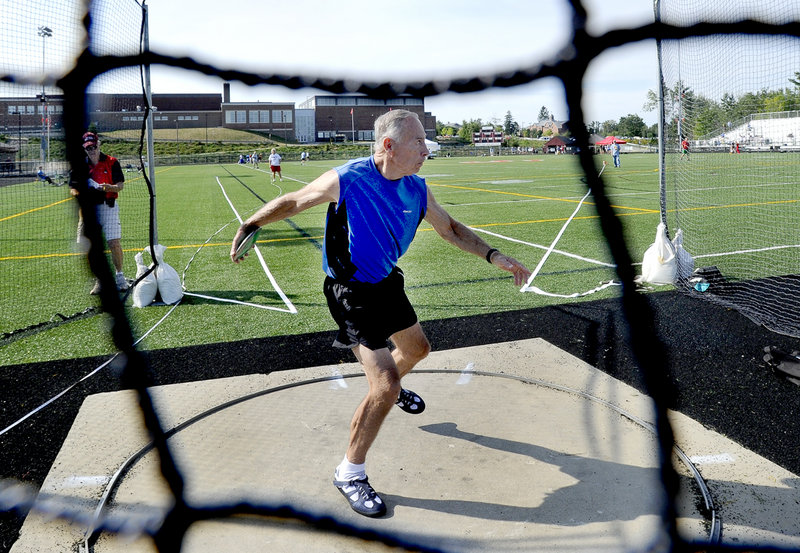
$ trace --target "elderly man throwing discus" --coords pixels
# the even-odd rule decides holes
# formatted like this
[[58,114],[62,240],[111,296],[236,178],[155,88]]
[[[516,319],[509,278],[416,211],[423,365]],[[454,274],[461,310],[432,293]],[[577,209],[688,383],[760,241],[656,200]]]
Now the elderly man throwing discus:
[[351,422],[349,443],[342,462],[335,468],[333,482],[355,511],[365,516],[378,517],[386,513],[386,505],[369,483],[365,468],[367,454],[386,416],[394,405],[411,414],[421,414],[426,405],[419,395],[401,386],[402,378],[430,352],[431,346],[404,291],[404,275],[396,264],[412,242],[419,224],[424,219],[448,242],[512,274],[517,287],[527,280],[531,273],[523,264],[491,247],[466,226],[452,218],[436,201],[425,180],[417,175],[429,153],[425,144],[425,132],[416,114],[405,110],[391,110],[375,121],[375,154],[369,157],[355,160],[328,171],[300,190],[286,194],[267,203],[241,226],[232,242],[231,256],[234,261],[237,247],[252,230],[290,217],[322,203],[329,202],[323,247],[324,291],[330,311],[339,328],[333,346],[351,349],[363,368],[368,382],[368,392],[357,408]]

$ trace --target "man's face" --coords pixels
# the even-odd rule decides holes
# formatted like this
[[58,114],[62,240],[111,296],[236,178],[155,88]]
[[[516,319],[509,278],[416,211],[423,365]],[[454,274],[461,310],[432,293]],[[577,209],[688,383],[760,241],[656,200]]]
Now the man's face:
[[98,162],[100,153],[99,146],[99,141],[97,144],[85,146],[84,149],[92,165],[94,165]]
[[429,153],[425,143],[426,136],[422,124],[416,118],[409,118],[404,121],[403,130],[399,138],[393,142],[392,149],[392,163],[395,169],[405,176],[415,174],[420,170]]

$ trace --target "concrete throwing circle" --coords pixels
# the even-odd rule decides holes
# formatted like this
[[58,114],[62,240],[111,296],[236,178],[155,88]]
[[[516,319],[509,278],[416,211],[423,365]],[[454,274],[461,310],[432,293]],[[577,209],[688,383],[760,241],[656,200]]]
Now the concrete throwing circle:
[[[660,514],[664,500],[656,457],[656,438],[648,424],[603,400],[567,387],[501,373],[418,369],[406,377],[403,385],[421,394],[429,408],[415,416],[394,409],[387,418],[366,462],[370,481],[388,504],[388,516],[372,521],[353,513],[331,482],[333,470],[346,450],[352,413],[367,391],[363,374],[334,375],[277,386],[223,403],[183,420],[169,431],[169,443],[185,479],[187,499],[194,505],[246,502],[253,505],[290,505],[317,516],[331,516],[342,523],[389,534],[425,547],[456,551],[607,551],[644,550],[663,539]],[[237,551],[289,550],[320,551],[377,551],[383,546],[308,528],[293,521],[231,518],[194,524],[185,538],[183,553],[224,550],[235,542]],[[111,481],[104,497],[111,513],[143,508],[168,510],[172,499],[158,471],[157,454],[148,446],[132,456]],[[677,499],[680,533],[693,540],[707,540],[708,523],[697,507],[696,483],[689,470],[681,470],[681,493]],[[164,393],[156,398],[159,415],[178,410],[193,396]],[[119,540],[103,533],[93,546],[97,553],[115,550]],[[128,553],[147,543],[126,543]]]

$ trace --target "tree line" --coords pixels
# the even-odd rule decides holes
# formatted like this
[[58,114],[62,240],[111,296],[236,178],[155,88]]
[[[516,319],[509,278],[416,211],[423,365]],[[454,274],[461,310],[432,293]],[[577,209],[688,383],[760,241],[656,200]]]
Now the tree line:
[[[800,109],[800,72],[795,72],[794,77],[787,80],[794,87],[786,87],[780,90],[769,90],[764,88],[756,92],[747,92],[738,97],[726,92],[718,101],[697,93],[680,81],[664,91],[665,118],[667,122],[667,134],[674,137],[680,134],[690,139],[700,139],[724,133],[726,129],[743,124],[746,118],[756,114],[784,112]],[[644,109],[651,112],[658,108],[658,94],[650,89]]]
[[[664,91],[665,116],[667,136],[676,137],[680,134],[690,139],[698,139],[725,132],[726,128],[742,123],[744,119],[755,114],[800,110],[800,70],[787,80],[793,86],[777,90],[764,89],[743,94],[738,97],[726,92],[718,101],[697,93],[680,81]],[[503,121],[495,120],[485,122],[480,119],[465,120],[459,125],[437,122],[437,136],[454,138],[464,142],[471,142],[473,133],[488,125],[497,130],[502,130],[506,136],[532,139],[549,138],[551,134],[529,126],[523,128],[508,110]],[[593,121],[587,125],[588,133],[603,136],[612,135],[631,138],[638,137],[654,142],[658,136],[658,124],[647,125],[639,114],[629,114],[617,120]],[[650,89],[642,109],[648,113],[658,109],[658,94]],[[537,124],[548,120],[552,112],[543,105],[539,111]]]
[[[459,125],[437,121],[436,132],[438,137],[448,137],[466,143],[472,142],[473,133],[480,131],[483,126],[492,126],[494,130],[501,131],[509,138],[548,139],[554,134],[548,130],[542,130],[533,126],[522,127],[514,118],[512,113],[508,110],[502,122],[495,120],[486,122],[479,119],[465,120]],[[630,114],[617,120],[593,121],[586,126],[589,133],[603,136],[614,135],[629,137],[639,137],[647,139],[656,139],[658,134],[658,124],[648,126],[639,114]],[[538,123],[546,121],[550,118],[550,111],[546,106],[542,106],[539,113]]]

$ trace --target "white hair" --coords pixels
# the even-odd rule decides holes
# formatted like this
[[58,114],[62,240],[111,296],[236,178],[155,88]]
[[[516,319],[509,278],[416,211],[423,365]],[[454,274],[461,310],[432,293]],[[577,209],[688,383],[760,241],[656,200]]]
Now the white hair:
[[413,118],[419,121],[419,117],[416,113],[406,110],[398,109],[389,111],[376,119],[374,125],[374,131],[376,150],[383,150],[383,139],[389,137],[394,140],[398,140],[402,132],[406,119]]

